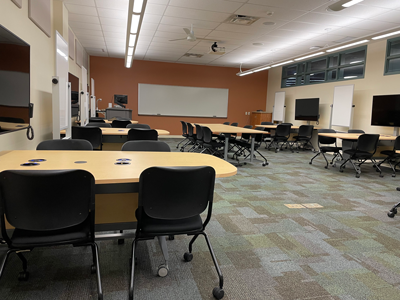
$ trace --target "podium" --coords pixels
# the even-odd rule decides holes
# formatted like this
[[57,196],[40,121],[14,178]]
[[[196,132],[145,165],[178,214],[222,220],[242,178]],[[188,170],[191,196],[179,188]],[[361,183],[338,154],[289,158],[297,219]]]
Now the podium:
[[253,127],[254,128],[256,124],[261,124],[261,122],[272,122],[272,113],[271,113],[255,111],[253,112],[251,112],[251,117],[250,115],[251,120],[250,123]]
[[114,107],[112,108],[106,108],[106,119],[110,120],[110,119],[118,117],[126,119],[132,120],[132,110],[123,108]]

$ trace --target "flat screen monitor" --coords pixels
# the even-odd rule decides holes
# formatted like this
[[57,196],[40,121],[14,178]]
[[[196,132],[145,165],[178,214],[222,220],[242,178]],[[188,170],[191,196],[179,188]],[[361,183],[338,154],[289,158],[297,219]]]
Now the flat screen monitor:
[[309,98],[305,99],[296,99],[295,108],[295,120],[316,121],[318,121],[319,117],[319,98]]
[[400,127],[400,95],[373,95],[372,109],[371,120],[371,125],[378,126]]
[[0,26],[0,134],[2,134],[26,128],[30,125],[30,46],[18,37],[4,27]]
[[129,103],[128,102],[128,96],[126,95],[114,95],[114,103],[123,107],[125,107],[125,104]]

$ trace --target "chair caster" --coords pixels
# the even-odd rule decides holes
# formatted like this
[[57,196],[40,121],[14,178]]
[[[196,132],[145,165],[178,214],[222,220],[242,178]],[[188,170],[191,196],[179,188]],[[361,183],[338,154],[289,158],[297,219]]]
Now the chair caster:
[[23,271],[19,273],[18,278],[19,281],[27,281],[29,278],[29,272],[27,271]]
[[343,169],[338,170],[342,173],[343,173]]
[[262,165],[263,167],[268,165],[270,163],[263,163]]
[[97,269],[96,267],[97,266],[93,264],[92,266],[91,264],[91,274],[95,274]]
[[392,174],[392,177],[396,177],[396,174]]
[[393,218],[397,213],[397,208],[392,208],[388,213],[387,215],[391,218]]
[[323,167],[326,169],[328,169],[328,166]]
[[309,162],[310,166],[312,163],[313,162]]
[[118,243],[119,245],[124,244],[124,239],[118,239]]
[[379,177],[381,177],[381,178],[385,176],[382,174],[380,174]]
[[224,290],[218,287],[215,287],[213,290],[213,296],[217,299],[222,299],[224,296]]
[[168,274],[169,269],[167,265],[163,264],[161,264],[158,268],[157,275],[158,273],[158,276],[162,277],[166,277]]
[[174,235],[169,235],[168,239],[170,240],[174,240],[175,239]]
[[184,259],[186,262],[190,262],[193,258],[193,254],[189,252],[186,252],[184,255]]
[[356,174],[356,178],[360,178],[360,174]]

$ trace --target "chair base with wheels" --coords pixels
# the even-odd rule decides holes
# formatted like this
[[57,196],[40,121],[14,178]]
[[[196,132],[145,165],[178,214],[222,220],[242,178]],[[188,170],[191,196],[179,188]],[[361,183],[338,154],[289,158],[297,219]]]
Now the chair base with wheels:
[[[317,157],[322,154],[326,162],[326,165],[325,167],[327,170],[330,163],[334,168],[335,164],[334,162],[340,155],[341,160],[343,160],[343,158],[341,154],[337,149],[339,147],[322,147],[326,149],[323,149],[317,152],[315,156],[312,157],[310,162],[308,163],[311,164],[312,164],[313,160]],[[334,154],[334,155],[331,161],[329,163],[325,155],[326,152],[333,152]]]

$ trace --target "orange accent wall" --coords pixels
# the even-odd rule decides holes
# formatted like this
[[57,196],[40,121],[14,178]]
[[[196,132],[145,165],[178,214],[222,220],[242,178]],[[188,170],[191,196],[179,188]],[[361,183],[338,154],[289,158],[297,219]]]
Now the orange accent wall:
[[[182,132],[180,120],[197,123],[209,123],[238,122],[241,127],[250,123],[250,115],[245,115],[245,112],[251,112],[259,109],[266,110],[268,71],[260,72],[243,77],[236,76],[238,68],[219,67],[160,62],[146,61],[134,61],[130,69],[124,68],[124,59],[90,56],[90,73],[95,82],[96,98],[103,98],[98,103],[100,109],[108,108],[108,103],[113,102],[113,94],[120,94],[129,95],[127,108],[132,109],[132,119],[149,125],[153,128],[169,130],[172,135],[180,135]],[[222,88],[229,89],[228,112],[228,118],[171,117],[167,116],[144,116],[138,115],[138,83],[199,87]]]

